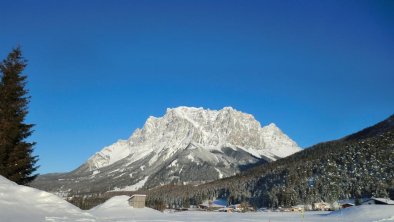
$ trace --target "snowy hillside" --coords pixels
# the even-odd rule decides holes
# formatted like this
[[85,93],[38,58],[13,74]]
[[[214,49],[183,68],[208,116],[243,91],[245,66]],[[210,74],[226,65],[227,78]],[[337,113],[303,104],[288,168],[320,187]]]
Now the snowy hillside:
[[121,196],[113,197],[103,204],[96,207],[88,211],[83,211],[52,194],[35,189],[15,184],[0,176],[0,221],[3,222],[92,222],[133,222],[154,221],[171,222],[169,221],[190,222],[223,221],[233,222],[238,221],[272,221],[281,222],[290,221],[323,222],[340,221],[349,222],[353,221],[364,222],[373,222],[377,221],[394,222],[394,211],[392,206],[365,206],[349,208],[342,211],[329,214],[322,212],[307,212],[303,215],[299,213],[265,212],[253,213],[234,213],[200,212],[162,213],[149,208],[136,209],[128,205],[128,196]]
[[71,221],[82,221],[82,219],[89,222],[93,218],[90,214],[82,212],[80,209],[60,198],[55,195],[29,187],[17,185],[17,184],[8,180],[1,176],[0,177],[0,222],[35,222],[52,221],[57,221],[56,218],[67,218]]
[[254,165],[272,161],[288,156],[300,150],[296,143],[287,136],[274,124],[261,127],[260,123],[251,115],[240,112],[230,107],[226,107],[221,110],[206,110],[202,108],[184,107],[168,109],[162,118],[149,117],[143,127],[135,131],[128,140],[121,140],[103,149],[94,155],[83,165],[74,171],[66,174],[46,175],[40,177],[31,185],[52,192],[64,193],[69,191],[73,193],[80,192],[86,193],[113,190],[133,191],[143,187],[150,188],[170,183],[183,184],[198,184],[231,176]]

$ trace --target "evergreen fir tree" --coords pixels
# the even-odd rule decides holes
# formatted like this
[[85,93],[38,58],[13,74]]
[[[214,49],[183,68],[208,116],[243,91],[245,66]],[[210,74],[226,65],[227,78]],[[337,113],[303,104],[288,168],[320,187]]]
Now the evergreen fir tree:
[[39,168],[35,165],[37,161],[37,156],[33,156],[33,147],[36,143],[25,141],[32,133],[33,124],[27,124],[24,122],[28,111],[28,105],[30,97],[26,88],[26,76],[22,73],[26,66],[26,61],[22,56],[21,50],[17,46],[0,64],[0,75],[1,79],[0,84],[0,174],[9,179],[19,184],[26,184],[33,180],[38,175],[33,173]]

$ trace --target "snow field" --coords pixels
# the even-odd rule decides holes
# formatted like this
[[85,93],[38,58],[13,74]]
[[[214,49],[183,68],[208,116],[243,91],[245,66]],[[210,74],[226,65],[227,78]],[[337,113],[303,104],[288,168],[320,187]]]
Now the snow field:
[[164,213],[148,208],[137,209],[130,207],[128,203],[129,196],[117,196],[110,199],[106,202],[90,210],[86,211],[81,210],[62,199],[52,194],[32,188],[18,185],[0,176],[0,222],[171,222],[202,222],[213,221],[236,222],[299,222],[334,222],[338,221],[345,222],[394,222],[394,206],[387,206],[379,205],[354,207],[334,212],[305,212],[305,214],[290,212],[267,212],[233,213],[191,211],[171,213]]

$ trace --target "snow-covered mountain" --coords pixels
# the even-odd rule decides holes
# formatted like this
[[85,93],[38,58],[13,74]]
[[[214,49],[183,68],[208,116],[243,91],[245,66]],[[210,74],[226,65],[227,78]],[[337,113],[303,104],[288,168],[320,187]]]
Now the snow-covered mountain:
[[[278,158],[287,156],[295,152],[299,151],[297,144],[284,134],[281,131],[276,125],[272,123],[262,128],[252,115],[247,114],[237,111],[230,107],[226,107],[219,111],[205,110],[201,108],[180,107],[172,109],[168,109],[164,117],[159,118],[149,117],[142,129],[137,129],[128,140],[121,140],[103,149],[88,160],[89,170],[96,170],[107,166],[127,157],[130,163],[146,157],[151,154],[155,155],[150,160],[149,164],[153,164],[160,156],[164,160],[170,158],[173,154],[190,146],[197,148],[201,148],[212,151],[215,150],[221,151],[222,147],[228,147],[239,148],[257,157],[267,158],[274,160]],[[190,155],[190,162],[196,161]]]
[[142,129],[137,129],[128,140],[121,140],[103,149],[91,157],[87,162],[77,169],[69,173],[63,174],[53,174],[41,176],[31,185],[54,192],[100,192],[108,190],[136,190],[140,188],[148,188],[171,183],[191,183],[195,184],[214,180],[233,175],[256,164],[273,161],[292,154],[300,150],[296,143],[287,136],[273,123],[263,127],[252,115],[243,113],[227,106],[221,110],[206,110],[202,108],[184,107],[178,107],[172,109],[168,109],[165,115],[159,118],[153,117],[148,118]]

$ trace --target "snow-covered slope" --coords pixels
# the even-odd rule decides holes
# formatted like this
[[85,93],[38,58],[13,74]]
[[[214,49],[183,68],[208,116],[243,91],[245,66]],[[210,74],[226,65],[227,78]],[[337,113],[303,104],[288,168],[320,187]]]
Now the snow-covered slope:
[[129,206],[128,202],[129,196],[120,196],[114,197],[89,211],[84,211],[78,208],[53,194],[28,187],[19,185],[0,176],[0,222],[75,222],[82,221],[86,222],[123,221],[136,221],[133,219],[153,217],[159,218],[162,217],[162,213],[151,208],[135,209]]
[[102,192],[108,190],[136,190],[143,187],[148,188],[170,183],[191,183],[195,184],[214,180],[233,175],[256,164],[273,161],[292,154],[300,150],[296,143],[287,136],[274,124],[261,127],[260,123],[251,115],[236,110],[230,107],[226,107],[221,110],[206,110],[202,108],[186,107],[179,107],[168,109],[162,118],[149,117],[143,127],[134,131],[130,138],[126,140],[121,140],[103,149],[94,155],[83,165],[74,171],[67,174],[46,175],[39,177],[32,185],[53,192]]
[[16,183],[12,182],[1,176],[0,177],[0,222],[20,222],[27,221],[32,222],[55,221],[60,218],[66,218],[71,219],[68,221],[82,221],[83,218],[86,221],[91,221],[92,215],[83,212],[78,208],[53,194],[52,194],[29,187],[17,185]]

